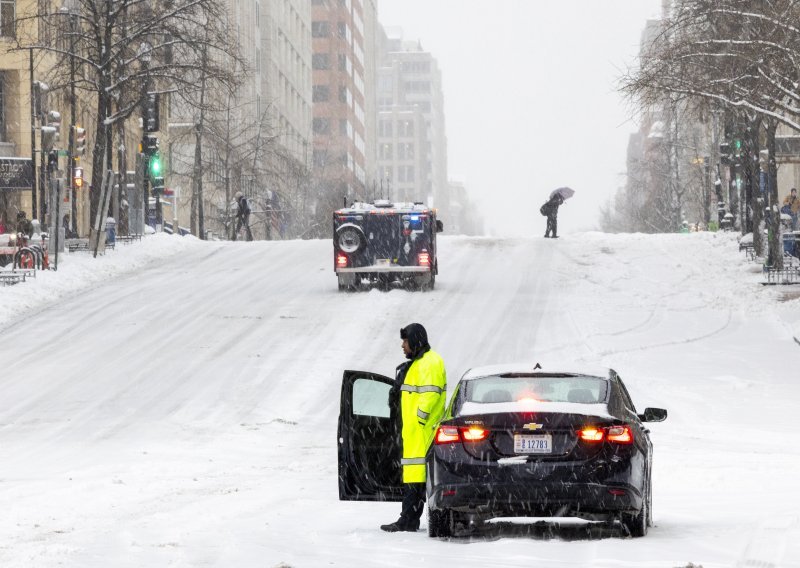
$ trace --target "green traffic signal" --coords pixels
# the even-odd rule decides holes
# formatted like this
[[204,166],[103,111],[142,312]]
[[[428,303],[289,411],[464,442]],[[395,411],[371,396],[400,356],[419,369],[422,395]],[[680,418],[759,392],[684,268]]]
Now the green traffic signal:
[[151,157],[150,160],[149,166],[151,177],[158,177],[161,171],[161,167],[160,156],[156,154]]

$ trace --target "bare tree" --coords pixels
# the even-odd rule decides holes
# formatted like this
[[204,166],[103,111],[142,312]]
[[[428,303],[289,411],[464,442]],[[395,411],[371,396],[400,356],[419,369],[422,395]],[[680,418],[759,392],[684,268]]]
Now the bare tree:
[[[168,93],[196,90],[198,71],[202,67],[204,76],[226,83],[235,81],[228,61],[238,58],[238,50],[229,31],[226,7],[222,0],[169,0],[165,2],[153,3],[142,0],[68,0],[66,4],[53,14],[43,10],[18,20],[21,29],[44,30],[37,35],[17,37],[17,48],[40,50],[51,55],[56,60],[52,68],[53,84],[72,87],[94,97],[94,115],[96,119],[92,160],[92,186],[97,186],[110,162],[112,154],[112,137],[115,126],[131,117],[142,105],[148,93]],[[91,210],[95,212],[99,196],[97,191],[91,191]],[[76,62],[79,68],[75,74],[70,62]],[[203,58],[207,52],[214,52],[215,57]]]
[[[798,75],[800,56],[800,3],[796,0],[676,0],[671,18],[664,23],[663,33],[646,49],[639,68],[623,78],[622,90],[646,104],[653,104],[667,92],[683,98],[704,100],[721,108],[738,124],[744,147],[743,173],[754,227],[758,228],[763,205],[758,188],[759,181],[758,150],[764,137],[768,148],[774,149],[775,124],[784,124],[794,129],[800,129],[800,81]],[[770,216],[770,250],[778,250],[779,221],[777,213]],[[769,167],[770,188],[777,189],[776,169]],[[760,230],[754,230],[754,245],[761,251]],[[772,208],[776,205],[772,190],[768,197]],[[772,255],[775,265],[780,266],[782,257]]]

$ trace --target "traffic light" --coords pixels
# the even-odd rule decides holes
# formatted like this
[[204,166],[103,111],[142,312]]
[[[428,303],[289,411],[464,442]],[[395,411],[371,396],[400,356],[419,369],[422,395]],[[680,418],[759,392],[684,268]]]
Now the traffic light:
[[738,157],[741,156],[742,152],[742,140],[739,138],[733,140],[733,154]]
[[159,194],[163,194],[165,189],[164,185],[164,178],[159,176],[160,177],[154,177],[152,181],[152,189],[154,193]]
[[156,179],[161,176],[161,159],[160,154],[157,153],[149,157],[149,162],[148,167],[150,176],[153,181],[154,184]]
[[73,142],[74,146],[73,153],[73,157],[79,157],[85,155],[86,149],[86,130],[76,125],[73,128]]
[[157,132],[159,129],[159,101],[158,94],[153,93],[147,95],[143,124],[145,133]]
[[54,148],[56,140],[58,139],[58,132],[56,128],[52,126],[41,126],[41,143],[43,152],[48,153]]
[[723,165],[727,165],[731,164],[732,153],[731,150],[731,145],[727,142],[721,143],[719,148],[720,156],[720,161]]
[[141,151],[147,156],[149,157],[157,154],[159,146],[158,139],[156,136],[144,136],[143,139]]
[[82,188],[83,184],[83,168],[79,167],[75,167],[73,171],[73,187],[78,189]]
[[46,113],[45,118],[46,124],[41,125],[41,140],[42,150],[45,152],[49,152],[54,148],[60,137],[59,133],[61,122],[61,114],[57,111],[51,110]]
[[46,83],[39,81],[35,81],[33,84],[34,96],[33,94],[34,104],[34,114],[44,122],[46,121],[46,112],[49,88],[49,87]]

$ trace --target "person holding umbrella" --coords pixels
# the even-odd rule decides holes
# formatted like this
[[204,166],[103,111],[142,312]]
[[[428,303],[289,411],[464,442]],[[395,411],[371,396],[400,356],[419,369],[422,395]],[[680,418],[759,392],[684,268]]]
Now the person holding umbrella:
[[551,192],[549,200],[540,208],[540,213],[547,217],[547,222],[545,238],[558,238],[557,231],[557,220],[558,208],[564,202],[566,198],[571,197],[574,193],[573,189],[566,187],[562,187]]

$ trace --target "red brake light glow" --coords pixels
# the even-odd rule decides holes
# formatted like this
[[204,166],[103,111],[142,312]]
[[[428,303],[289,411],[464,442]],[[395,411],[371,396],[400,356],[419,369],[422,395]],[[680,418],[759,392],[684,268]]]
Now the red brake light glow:
[[336,266],[340,268],[346,267],[348,263],[348,259],[346,255],[342,254],[337,254],[336,259]]
[[460,441],[460,437],[459,435],[458,428],[453,426],[440,426],[437,431],[435,441],[436,444],[445,444],[452,443]]
[[591,426],[584,428],[578,432],[578,439],[589,442],[601,442],[605,440],[612,443],[625,445],[633,443],[633,435],[632,431],[628,425],[622,425],[618,426],[611,426],[602,428]]
[[420,252],[418,255],[418,264],[421,266],[430,266],[430,256],[428,252]]
[[489,431],[483,428],[474,426],[466,429],[462,429],[462,434],[465,441],[478,441],[486,439],[488,437]]
[[579,431],[578,433],[581,440],[592,442],[601,442],[604,438],[604,430],[593,427],[586,427]]
[[608,428],[608,432],[607,437],[610,442],[621,444],[633,444],[633,435],[630,426],[624,425],[622,426],[615,426]]
[[440,426],[437,431],[435,438],[435,444],[448,444],[462,441],[465,442],[475,442],[484,440],[488,438],[490,431],[479,426],[462,427],[450,426]]

